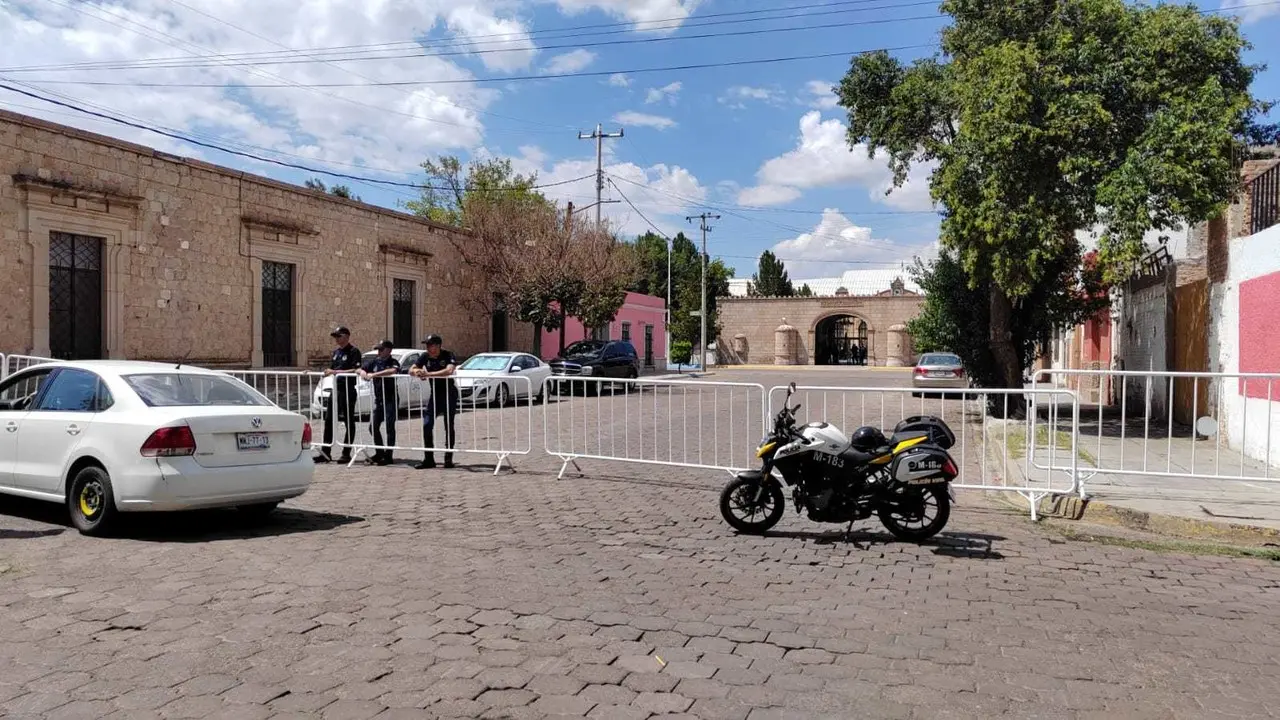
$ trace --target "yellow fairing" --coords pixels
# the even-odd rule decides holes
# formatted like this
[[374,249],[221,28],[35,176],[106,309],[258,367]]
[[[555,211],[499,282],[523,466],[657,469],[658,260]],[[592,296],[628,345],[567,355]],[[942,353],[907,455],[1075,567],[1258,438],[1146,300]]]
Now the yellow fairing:
[[774,443],[769,443],[762,447],[758,449],[757,454],[757,458],[761,458],[775,447],[777,443],[773,442]]
[[896,455],[916,445],[923,443],[928,438],[923,436],[904,440],[893,448],[893,455]]

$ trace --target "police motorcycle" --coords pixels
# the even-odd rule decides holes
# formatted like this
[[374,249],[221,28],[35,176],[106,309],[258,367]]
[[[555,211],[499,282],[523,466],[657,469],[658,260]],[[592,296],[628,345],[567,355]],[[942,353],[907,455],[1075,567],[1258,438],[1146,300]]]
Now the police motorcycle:
[[785,508],[783,484],[789,486],[796,510],[815,522],[849,524],[876,515],[888,531],[898,539],[919,542],[934,536],[945,528],[955,496],[950,484],[958,475],[958,468],[947,451],[955,442],[954,434],[944,421],[934,416],[912,416],[899,423],[890,438],[874,427],[860,427],[848,439],[840,429],[826,422],[813,422],[797,429],[795,417],[801,405],[787,406],[797,387],[791,383],[781,410],[775,416],[773,430],[757,445],[756,454],[763,467],[738,473],[722,490],[719,507],[725,521],[741,533],[762,534],[780,522]]

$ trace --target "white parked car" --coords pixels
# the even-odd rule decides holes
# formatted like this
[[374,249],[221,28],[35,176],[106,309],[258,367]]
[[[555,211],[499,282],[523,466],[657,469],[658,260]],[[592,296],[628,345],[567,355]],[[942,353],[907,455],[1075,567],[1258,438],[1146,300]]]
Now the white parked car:
[[0,383],[0,492],[66,504],[75,528],[88,535],[108,532],[122,512],[237,507],[254,517],[264,517],[283,500],[304,494],[312,482],[315,467],[307,451],[311,441],[311,427],[301,415],[283,410],[241,381],[218,371],[167,364],[120,361],[54,362],[26,368]]
[[[392,356],[400,363],[401,371],[396,377],[398,406],[402,409],[409,407],[412,401],[415,405],[423,403],[430,394],[425,389],[417,388],[410,392],[411,385],[420,382],[407,373],[422,351],[415,349],[392,349]],[[323,418],[322,411],[330,405],[335,378],[331,376],[322,379],[314,390],[311,405],[311,418]],[[355,377],[357,398],[356,405],[358,415],[365,416],[372,414],[374,398],[372,382]],[[377,355],[376,350],[364,354],[361,365]]]
[[530,354],[510,352],[492,352],[474,355],[459,366],[456,376],[462,403],[476,405],[487,404],[503,406],[514,400],[528,399],[531,395],[537,403],[543,400],[543,384],[552,373],[551,366]]

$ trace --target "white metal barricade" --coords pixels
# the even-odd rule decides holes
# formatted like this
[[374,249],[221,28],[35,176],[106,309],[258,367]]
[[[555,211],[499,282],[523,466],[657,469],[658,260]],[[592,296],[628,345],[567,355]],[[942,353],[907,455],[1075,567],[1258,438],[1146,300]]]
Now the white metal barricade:
[[[498,474],[504,466],[512,467],[511,458],[532,453],[533,409],[536,393],[542,389],[525,376],[513,375],[482,380],[453,378],[458,388],[455,414],[450,412],[447,403],[433,398],[433,381],[414,378],[407,371],[391,377],[356,381],[355,390],[359,421],[353,448],[352,464],[362,455],[371,457],[377,452],[410,453],[418,459],[425,454],[489,455],[495,458],[494,475]],[[373,382],[389,379],[395,386],[396,410],[377,417]],[[431,443],[427,441],[427,419],[433,419]],[[386,426],[389,418],[394,424],[394,443]],[[457,442],[451,448],[448,439],[453,434]]]
[[325,379],[323,373],[306,371],[237,370],[223,371],[245,383],[283,409],[301,414],[311,422],[313,435],[312,448],[329,447],[320,437],[321,428],[319,424],[323,419],[324,401],[319,392]]
[[0,379],[6,378],[12,374],[32,366],[51,362],[55,362],[55,359],[46,357],[14,354],[0,356],[4,360],[0,367]]
[[[801,406],[796,422],[824,421],[834,424],[848,436],[861,426],[874,426],[889,436],[900,421],[916,415],[932,415],[943,419],[956,435],[955,445],[949,450],[961,473],[952,486],[961,489],[1016,492],[1029,500],[1033,520],[1041,497],[1074,493],[1078,491],[1078,464],[1080,457],[1076,444],[1079,409],[1079,399],[1067,389],[974,389],[919,392],[911,388],[799,386],[790,402]],[[1055,414],[1052,420],[1033,424],[1031,409],[1043,404],[1063,405],[1066,409]],[[782,386],[769,390],[769,418],[780,409],[788,387]],[[1004,420],[991,417],[987,409],[994,408]],[[1037,431],[1045,435],[1045,442],[1037,443]],[[1026,417],[1012,420],[1011,415],[1022,415]]]
[[544,385],[547,403],[543,411],[545,452],[562,460],[559,477],[563,477],[570,464],[581,472],[577,460],[589,459],[730,471],[750,468],[754,462],[754,447],[760,436],[765,398],[762,384],[668,380],[630,380],[553,376]]
[[1080,446],[1093,457],[1086,467],[1089,477],[1121,476],[1266,482],[1280,482],[1280,374],[1094,370],[1041,370],[1035,374],[1033,387],[1065,387],[1085,399],[1080,428]]

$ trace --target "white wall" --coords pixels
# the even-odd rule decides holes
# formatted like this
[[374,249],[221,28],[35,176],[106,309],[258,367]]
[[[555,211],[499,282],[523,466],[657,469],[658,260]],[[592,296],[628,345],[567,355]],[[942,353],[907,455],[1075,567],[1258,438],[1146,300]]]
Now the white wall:
[[[1240,284],[1245,281],[1280,271],[1280,226],[1275,226],[1254,235],[1230,241],[1228,275],[1226,282],[1212,287],[1210,301],[1209,347],[1211,370],[1224,373],[1240,373]],[[1229,447],[1257,460],[1264,460],[1270,448],[1272,464],[1280,465],[1280,400],[1269,402],[1264,399],[1244,397],[1239,391],[1238,381],[1229,381],[1224,384],[1221,401],[1225,425],[1221,430],[1226,433]],[[1280,321],[1272,326],[1274,332],[1280,332]],[[1219,399],[1210,396],[1211,404]]]

